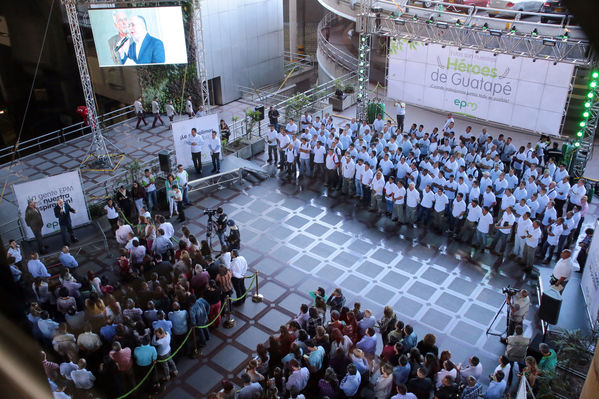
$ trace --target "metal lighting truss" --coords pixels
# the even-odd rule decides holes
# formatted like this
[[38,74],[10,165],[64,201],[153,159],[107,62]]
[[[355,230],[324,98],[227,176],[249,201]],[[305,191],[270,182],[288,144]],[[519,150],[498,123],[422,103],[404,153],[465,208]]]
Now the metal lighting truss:
[[367,90],[370,78],[370,56],[372,40],[373,22],[371,16],[371,9],[373,0],[362,0],[360,3],[360,10],[356,18],[356,31],[360,33],[359,38],[358,55],[358,66],[357,77],[358,83],[356,111],[356,119],[359,121],[366,120],[367,112]]
[[201,89],[201,102],[206,112],[210,107],[210,96],[208,86],[208,75],[205,62],[205,51],[203,33],[203,29],[201,9],[201,0],[194,0],[193,4],[194,10],[194,32],[196,59],[197,74]]
[[573,155],[570,167],[571,173],[574,177],[583,177],[586,165],[588,161],[592,156],[594,139],[596,130],[599,124],[599,85],[595,84],[588,92],[587,99],[584,106],[583,117],[579,125],[579,128],[573,150],[577,151]]
[[95,160],[96,165],[102,169],[114,169],[114,164],[106,146],[106,142],[103,136],[98,123],[96,105],[84,48],[77,15],[76,0],[61,0],[64,4],[69,24],[74,48],[86,105],[88,112],[89,125],[92,133],[91,145],[82,164],[89,160],[91,165]]
[[502,54],[567,63],[583,66],[591,66],[595,61],[595,55],[588,41],[571,39],[566,36],[552,38],[529,34],[521,34],[516,31],[517,23],[509,30],[490,29],[484,26],[469,25],[458,20],[454,23],[435,21],[433,15],[428,19],[405,15],[394,18],[387,14],[380,16],[380,27],[375,33],[379,35],[392,37],[400,39],[420,41],[426,43],[433,43],[477,50],[489,51],[498,54]]

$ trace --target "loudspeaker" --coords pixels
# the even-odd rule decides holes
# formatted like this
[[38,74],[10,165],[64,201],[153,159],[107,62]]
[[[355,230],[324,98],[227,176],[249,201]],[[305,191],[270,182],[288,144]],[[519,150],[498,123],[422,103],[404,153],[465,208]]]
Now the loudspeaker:
[[265,116],[265,107],[263,106],[256,106],[255,109],[255,111],[260,113],[260,115],[257,121],[260,121],[264,120]]
[[161,150],[158,154],[160,169],[162,171],[167,174],[171,172],[172,170],[170,155],[169,151],[165,150]]
[[553,325],[557,324],[562,303],[562,296],[555,290],[551,289],[542,293],[541,303],[539,307],[538,313],[538,317],[542,320],[548,323]]

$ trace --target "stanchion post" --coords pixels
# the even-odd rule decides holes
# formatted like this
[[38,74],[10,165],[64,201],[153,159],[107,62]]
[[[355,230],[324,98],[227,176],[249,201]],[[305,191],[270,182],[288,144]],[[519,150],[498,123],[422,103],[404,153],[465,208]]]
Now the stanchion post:
[[252,297],[252,301],[256,303],[262,302],[263,300],[263,295],[259,293],[259,285],[258,276],[258,272],[256,269],[255,276],[255,292],[253,296]]
[[234,327],[235,325],[235,321],[232,317],[232,313],[231,300],[230,296],[226,296],[226,303],[227,309],[225,313],[226,313],[226,320],[223,321],[223,327],[229,329]]
[[196,358],[201,356],[202,354],[197,348],[196,333],[196,329],[194,325],[192,328],[192,335],[193,347],[192,356]]

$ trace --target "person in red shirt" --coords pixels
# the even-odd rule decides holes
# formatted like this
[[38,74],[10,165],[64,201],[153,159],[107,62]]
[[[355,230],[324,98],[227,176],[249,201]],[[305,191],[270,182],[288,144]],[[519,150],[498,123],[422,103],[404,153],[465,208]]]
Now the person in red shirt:
[[135,381],[133,372],[133,368],[132,353],[130,347],[122,348],[120,342],[116,341],[112,343],[112,349],[109,353],[109,357],[113,359],[116,364],[119,371],[122,377],[124,385],[129,389],[135,385]]

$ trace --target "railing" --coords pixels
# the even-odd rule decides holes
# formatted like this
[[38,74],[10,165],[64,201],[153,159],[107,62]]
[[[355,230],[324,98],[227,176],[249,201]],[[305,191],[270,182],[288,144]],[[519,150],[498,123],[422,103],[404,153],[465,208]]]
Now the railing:
[[[82,122],[79,122],[61,129],[57,130],[20,142],[16,151],[16,158],[34,153],[65,142],[70,140],[90,134],[90,128]],[[98,121],[101,126],[110,126],[124,121],[134,116],[134,106],[127,106],[98,116]],[[11,162],[15,149],[14,145],[0,149],[0,165]]]
[[352,55],[330,43],[330,41],[325,37],[324,30],[326,28],[330,29],[333,22],[337,20],[338,16],[330,12],[325,14],[324,18],[319,22],[317,36],[319,50],[336,64],[345,70],[352,72],[357,70],[358,64],[358,59]]
[[[314,109],[313,114],[320,112],[328,105],[328,98],[334,95],[336,87],[341,86],[352,85],[356,86],[356,72],[351,72],[332,81],[327,82],[301,93],[309,99],[309,102],[305,103],[302,108],[306,109],[310,108]],[[265,116],[264,120],[257,122],[249,129],[249,125],[245,119],[239,119],[233,122],[229,125],[230,131],[229,143],[245,138],[249,138],[266,133],[269,125],[269,119]],[[273,105],[280,113],[279,121],[285,121],[287,117],[286,112],[287,108],[294,103],[294,97],[291,97]]]
[[281,83],[277,83],[276,87],[272,85],[256,89],[243,86],[239,86],[242,95],[242,99],[258,104],[277,103],[284,101],[292,95],[291,91],[296,89],[296,85],[294,84],[280,88]]
[[293,71],[300,70],[307,68],[312,68],[314,65],[314,61],[312,56],[310,55],[303,54],[286,51],[284,51],[284,67],[285,75]]

